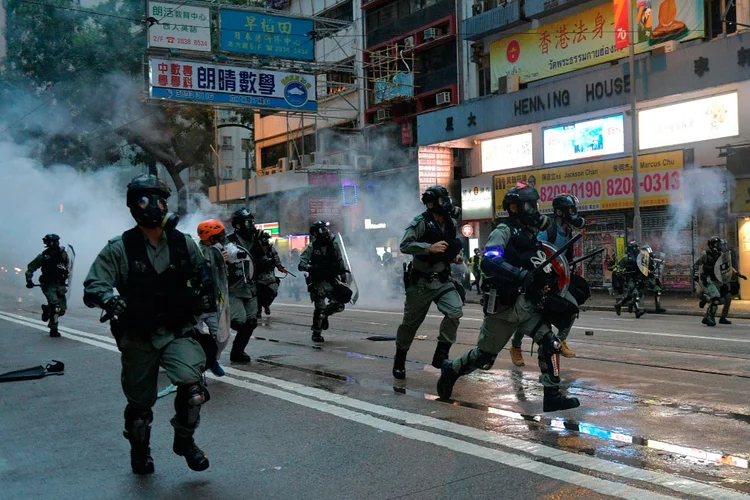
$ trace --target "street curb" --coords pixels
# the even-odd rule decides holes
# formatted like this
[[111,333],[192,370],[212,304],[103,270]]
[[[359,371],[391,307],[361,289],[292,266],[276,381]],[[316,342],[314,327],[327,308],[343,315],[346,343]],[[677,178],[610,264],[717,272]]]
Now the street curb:
[[[690,310],[669,308],[667,304],[662,304],[668,310],[664,313],[659,313],[662,315],[693,316],[702,317],[705,313],[705,309],[699,309],[696,304],[695,310]],[[614,312],[614,308],[613,305],[608,306],[596,305],[584,305],[579,308],[583,311]],[[734,312],[730,310],[729,318],[750,319],[750,313],[738,312]],[[479,299],[467,298],[466,303],[476,304],[479,305]],[[651,309],[646,309],[646,314],[657,314]]]

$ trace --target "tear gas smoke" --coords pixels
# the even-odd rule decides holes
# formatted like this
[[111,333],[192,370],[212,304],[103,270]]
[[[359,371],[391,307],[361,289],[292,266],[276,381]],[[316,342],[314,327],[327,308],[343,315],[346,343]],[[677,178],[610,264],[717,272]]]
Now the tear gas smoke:
[[700,225],[701,231],[696,242],[696,251],[701,247],[702,241],[706,241],[718,231],[719,212],[726,211],[725,194],[729,174],[723,170],[716,168],[687,168],[683,171],[682,180],[682,187],[683,199],[682,203],[668,205],[670,218],[668,231],[663,234],[667,254],[688,254],[692,251],[690,239],[681,238],[679,232],[691,228],[694,215],[701,214],[704,219]]
[[[0,233],[2,237],[0,248],[0,266],[7,268],[20,267],[25,271],[29,262],[44,249],[42,238],[49,233],[59,234],[61,245],[71,244],[75,248],[76,258],[71,293],[71,303],[81,303],[83,281],[93,260],[109,239],[132,227],[133,221],[125,204],[125,187],[132,177],[143,172],[141,168],[113,168],[92,172],[82,173],[69,166],[61,165],[45,168],[29,156],[29,149],[6,142],[0,142],[0,160],[4,166],[0,170],[0,197],[5,208],[4,216],[0,220]],[[15,294],[23,287],[24,276],[22,272],[11,284]],[[40,301],[44,298],[35,289],[32,294]],[[33,279],[38,282],[39,270]]]

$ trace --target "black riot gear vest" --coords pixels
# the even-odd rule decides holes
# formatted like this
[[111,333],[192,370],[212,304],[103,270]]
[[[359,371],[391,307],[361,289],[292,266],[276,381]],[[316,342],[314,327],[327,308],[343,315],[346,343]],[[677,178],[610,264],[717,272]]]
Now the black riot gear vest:
[[537,239],[535,234],[516,225],[510,225],[511,237],[505,248],[503,257],[507,262],[516,267],[528,270],[533,270],[536,266],[531,259],[539,256],[538,252],[542,251],[541,245]]
[[69,272],[65,268],[62,249],[56,252],[52,252],[48,249],[45,249],[42,253],[41,276],[39,281],[43,284],[64,284]]
[[705,261],[703,265],[703,274],[711,279],[711,280],[718,281],[716,276],[714,271],[717,260],[721,257],[722,253],[716,251],[706,250],[706,257]]
[[185,235],[176,230],[170,232],[168,239],[170,266],[161,273],[157,273],[149,260],[143,235],[137,227],[125,232],[122,236],[128,262],[128,274],[127,283],[121,293],[127,304],[126,316],[120,319],[124,327],[150,333],[161,327],[177,329],[189,324],[195,324],[196,318],[201,312],[199,297],[199,271],[192,263],[188,250]]
[[460,240],[456,237],[456,229],[451,217],[446,216],[444,219],[445,225],[443,230],[440,225],[431,212],[425,211],[422,215],[425,222],[425,232],[417,241],[432,244],[444,241],[448,244],[448,249],[443,254],[416,255],[414,258],[432,264],[439,262],[452,262],[460,252],[461,248]]
[[333,240],[329,239],[321,244],[317,240],[312,243],[313,250],[310,262],[311,267],[310,276],[313,281],[321,281],[332,280],[345,271],[341,266],[340,260],[338,254],[334,245]]

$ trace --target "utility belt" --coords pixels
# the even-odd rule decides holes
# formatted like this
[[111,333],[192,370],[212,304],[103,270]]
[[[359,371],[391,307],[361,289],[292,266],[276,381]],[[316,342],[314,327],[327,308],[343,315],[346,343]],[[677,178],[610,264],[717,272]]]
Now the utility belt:
[[451,277],[450,274],[450,270],[447,266],[443,271],[439,272],[435,272],[429,273],[418,271],[412,268],[410,271],[410,282],[412,281],[416,282],[417,280],[422,279],[430,283],[438,279],[441,283],[445,283],[449,281]]

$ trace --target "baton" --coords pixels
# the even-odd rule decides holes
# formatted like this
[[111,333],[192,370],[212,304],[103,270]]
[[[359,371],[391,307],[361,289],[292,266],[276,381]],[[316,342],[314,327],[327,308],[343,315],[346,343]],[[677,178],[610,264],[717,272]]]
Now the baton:
[[541,270],[552,262],[558,257],[568,250],[568,248],[582,237],[582,233],[578,233],[573,237],[564,245],[557,250],[549,257],[536,268]]
[[577,264],[578,263],[591,258],[603,252],[605,249],[603,246],[602,248],[583,256],[576,259],[570,262],[571,267]]
[[287,270],[286,273],[296,278],[297,278],[297,276],[291,272]]

